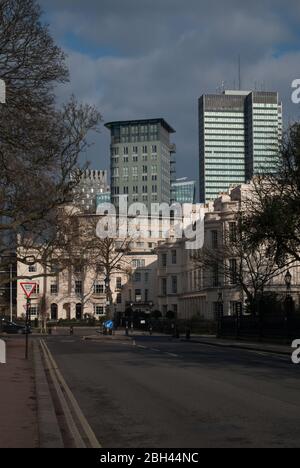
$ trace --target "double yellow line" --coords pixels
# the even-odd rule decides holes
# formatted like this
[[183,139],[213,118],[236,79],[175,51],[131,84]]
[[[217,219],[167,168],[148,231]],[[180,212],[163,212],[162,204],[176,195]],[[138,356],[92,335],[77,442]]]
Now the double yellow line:
[[70,436],[75,447],[76,448],[102,448],[89,424],[81,410],[73,394],[64,379],[47,345],[42,338],[40,342],[41,349],[44,357],[44,361],[57,396],[60,405],[63,412],[64,419]]

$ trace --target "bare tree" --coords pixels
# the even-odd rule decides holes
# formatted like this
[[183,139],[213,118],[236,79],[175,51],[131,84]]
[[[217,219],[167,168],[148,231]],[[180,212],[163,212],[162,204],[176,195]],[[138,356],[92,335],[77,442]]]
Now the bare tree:
[[[127,276],[131,275],[131,264],[129,259],[131,239],[127,238],[123,239],[113,238],[109,236],[105,237],[98,237],[97,232],[97,224],[99,221],[99,216],[95,216],[75,215],[75,221],[78,224],[76,230],[73,229],[73,242],[68,242],[69,249],[68,256],[69,259],[77,259],[82,267],[88,269],[90,275],[96,279],[100,276],[104,276],[107,307],[106,309],[108,318],[112,318],[113,314],[111,308],[113,301],[113,297],[111,285],[111,281],[113,277],[119,274]],[[77,232],[77,237],[74,239],[74,232]]]
[[217,245],[210,247],[206,245],[194,255],[194,260],[195,264],[208,274],[213,281],[215,286],[226,286],[234,288],[238,288],[242,296],[245,295],[251,311],[255,312],[256,304],[267,286],[276,278],[283,274],[291,263],[284,268],[277,265],[275,258],[266,255],[266,249],[263,244],[253,247],[248,241],[248,233],[243,231],[243,214],[237,213],[235,220],[231,225],[236,227],[231,231],[224,229]]
[[0,259],[1,269],[7,268],[13,255],[14,260],[29,264],[39,261],[45,265],[58,250],[64,248],[68,236],[69,222],[62,214],[61,208],[71,200],[73,189],[80,178],[80,170],[76,171],[78,179],[70,177],[79,166],[79,154],[88,147],[87,135],[92,130],[98,131],[101,117],[98,111],[92,106],[78,104],[74,97],[60,109],[56,108],[54,90],[57,85],[68,81],[68,71],[66,67],[64,54],[54,43],[47,26],[42,24],[40,19],[41,11],[35,0],[0,0],[0,78],[6,82],[7,90],[7,103],[0,106]]
[[117,241],[114,239],[108,238],[106,239],[99,239],[98,246],[95,251],[95,262],[96,268],[103,271],[105,278],[105,282],[107,306],[107,317],[112,318],[112,314],[111,306],[113,302],[111,284],[112,277],[119,274],[130,276],[131,274],[131,265],[128,260],[127,256],[130,251],[130,240]]

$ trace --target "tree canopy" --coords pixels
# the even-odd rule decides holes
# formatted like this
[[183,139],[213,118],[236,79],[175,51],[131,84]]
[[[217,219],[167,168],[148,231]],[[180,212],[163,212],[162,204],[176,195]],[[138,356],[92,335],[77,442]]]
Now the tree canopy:
[[[79,104],[73,95],[70,100],[59,107],[55,98],[55,87],[68,81],[69,76],[64,53],[54,42],[49,32],[49,27],[41,22],[41,10],[35,0],[0,0],[0,78],[6,82],[6,104],[0,105],[0,254],[2,269],[13,254],[18,256],[17,244],[28,250],[30,243],[41,246],[40,257],[44,257],[56,248],[59,236],[57,232],[63,232],[64,218],[58,208],[71,200],[72,192],[76,179],[70,177],[75,168],[80,169],[79,154],[88,147],[87,135],[91,131],[98,131],[101,115],[97,109],[89,105]],[[27,258],[21,255],[18,260],[28,262]]]
[[280,267],[290,263],[292,260],[296,261],[300,261],[300,125],[297,123],[290,127],[283,144],[280,156],[278,170],[276,174],[262,177],[256,177],[253,181],[254,188],[252,201],[247,202],[247,214],[244,218],[243,225],[244,232],[247,233],[247,241],[255,248],[259,245],[263,244],[266,248],[266,255],[270,258],[275,258],[276,262]]

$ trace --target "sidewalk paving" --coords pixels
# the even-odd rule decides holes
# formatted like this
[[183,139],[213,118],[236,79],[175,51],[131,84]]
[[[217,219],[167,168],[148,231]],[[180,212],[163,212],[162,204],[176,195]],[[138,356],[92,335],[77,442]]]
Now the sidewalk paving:
[[11,338],[1,337],[7,342],[7,364],[0,364],[0,447],[1,448],[38,448],[38,434],[34,374],[31,360],[27,361],[24,358],[24,340],[20,338]]
[[229,339],[220,339],[215,336],[201,335],[192,335],[189,341],[193,343],[206,344],[206,345],[239,349],[250,350],[275,354],[286,355],[291,355],[292,351],[292,347],[287,345],[277,344],[275,343],[273,344],[261,342],[255,342],[241,341]]

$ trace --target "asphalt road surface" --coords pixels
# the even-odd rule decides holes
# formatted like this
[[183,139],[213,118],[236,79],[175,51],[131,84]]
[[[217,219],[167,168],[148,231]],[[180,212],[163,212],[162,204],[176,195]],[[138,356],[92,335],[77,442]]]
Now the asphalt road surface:
[[300,447],[300,366],[293,365],[288,357],[181,342],[172,342],[166,337],[137,337],[135,347],[129,342],[96,342],[84,341],[79,337],[53,337],[47,338],[47,343],[62,373],[103,448],[192,448],[223,447]]

